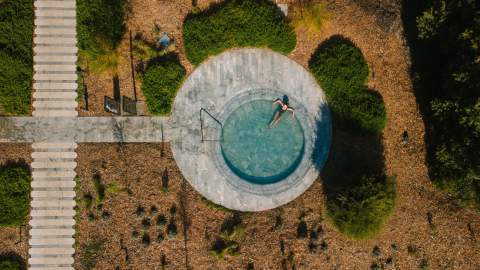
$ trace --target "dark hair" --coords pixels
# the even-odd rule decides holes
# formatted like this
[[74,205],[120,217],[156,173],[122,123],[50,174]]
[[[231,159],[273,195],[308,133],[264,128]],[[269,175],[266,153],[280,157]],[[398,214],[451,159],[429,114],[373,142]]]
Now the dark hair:
[[283,98],[282,102],[287,105],[289,104],[289,99],[287,95],[284,95]]

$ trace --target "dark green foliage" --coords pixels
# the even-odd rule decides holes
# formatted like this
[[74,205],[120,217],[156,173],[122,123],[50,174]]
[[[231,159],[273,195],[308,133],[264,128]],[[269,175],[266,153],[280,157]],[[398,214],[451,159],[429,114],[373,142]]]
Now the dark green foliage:
[[144,230],[148,230],[150,228],[151,222],[149,218],[144,218],[142,221],[142,225]]
[[135,231],[132,231],[132,238],[134,239],[138,239],[140,234],[139,233],[137,230],[133,230]]
[[461,203],[480,209],[480,130],[480,1],[447,0],[428,1],[405,1],[403,17],[411,54],[413,74],[415,75],[414,87],[426,127],[426,135],[427,153],[430,176],[434,184],[457,198]]
[[94,239],[96,240],[91,240],[91,241],[82,246],[81,250],[80,259],[80,264],[82,265],[83,269],[88,270],[94,269],[98,259],[103,254],[104,248],[104,240],[100,239]]
[[9,114],[27,114],[30,110],[30,102],[31,96],[33,55],[32,48],[33,20],[33,0],[7,0],[0,4],[0,111]]
[[7,260],[2,260],[4,261],[0,261],[0,269],[3,270],[19,270],[21,269],[19,264],[17,263],[19,262]]
[[142,238],[142,244],[146,247],[150,245],[150,235],[149,237],[148,233],[144,233],[143,237]]
[[361,131],[373,133],[381,132],[386,122],[386,111],[382,98],[377,92],[367,89],[365,83],[369,72],[368,67],[360,50],[349,40],[339,36],[333,36],[328,40],[321,44],[315,52],[310,60],[309,65],[311,71],[316,78],[327,95],[328,102],[330,107],[342,126]]
[[185,76],[186,72],[182,65],[180,63],[176,55],[168,55],[153,60],[149,63],[145,72],[142,78],[143,79],[142,90],[146,98],[146,102],[149,110],[152,114],[159,115],[170,114],[172,104],[176,94]]
[[177,234],[177,227],[174,220],[170,220],[172,221],[167,225],[167,233],[170,238],[172,238],[176,236]]
[[381,255],[381,251],[379,247],[377,246],[375,246],[372,251],[372,255],[377,257]]
[[29,166],[23,162],[10,162],[0,167],[0,227],[9,226],[18,226],[25,223],[29,210],[29,201],[31,176]]
[[197,65],[207,58],[212,55],[216,55],[228,49],[236,47],[267,47],[275,51],[286,54],[290,52],[295,48],[296,42],[296,37],[292,27],[285,21],[276,5],[272,2],[267,0],[228,0],[216,5],[205,11],[189,15],[186,19],[183,25],[183,35],[186,53],[187,57],[192,64]]
[[9,252],[11,253],[6,253],[0,254],[0,270],[26,270],[26,264],[22,257],[20,257],[17,253]]
[[395,178],[383,175],[364,175],[358,183],[351,183],[349,187],[344,187],[337,191],[336,198],[332,199],[327,202],[328,214],[337,228],[343,233],[353,238],[366,238],[371,236],[378,232],[381,226],[389,215],[393,208],[395,197]]
[[300,220],[300,221],[297,227],[297,238],[299,238],[299,239],[307,237],[308,231],[307,227],[307,223],[303,220]]
[[137,217],[143,217],[145,213],[145,209],[143,207],[139,206],[138,206],[136,210],[136,213]]
[[89,52],[102,54],[106,48],[115,49],[120,42],[125,32],[125,26],[124,21],[126,4],[126,0],[77,0],[77,29],[79,45],[80,50]]
[[349,40],[340,36],[333,36],[319,46],[310,60],[309,65],[310,69],[325,91],[329,104],[334,116],[334,139],[329,160],[322,173],[327,197],[327,215],[338,230],[351,238],[368,238],[377,233],[393,209],[395,198],[395,178],[385,176],[383,149],[381,139],[381,133],[386,123],[386,109],[382,98],[377,92],[367,89],[365,85],[369,70],[361,51]]
[[157,218],[156,224],[158,228],[164,227],[167,222],[167,220],[165,216],[166,215],[160,214]]

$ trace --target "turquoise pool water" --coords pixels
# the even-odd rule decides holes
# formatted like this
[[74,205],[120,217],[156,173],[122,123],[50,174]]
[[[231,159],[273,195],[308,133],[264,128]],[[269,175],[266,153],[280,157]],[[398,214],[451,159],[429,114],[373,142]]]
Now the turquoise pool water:
[[292,173],[301,161],[304,150],[304,136],[302,127],[297,119],[292,117],[291,112],[285,112],[282,117],[279,123],[275,126],[268,128],[269,123],[278,109],[278,106],[272,107],[272,100],[255,100],[242,105],[233,111],[224,122],[221,146],[222,153],[227,164],[233,172],[243,179],[256,184],[268,184],[280,181]]

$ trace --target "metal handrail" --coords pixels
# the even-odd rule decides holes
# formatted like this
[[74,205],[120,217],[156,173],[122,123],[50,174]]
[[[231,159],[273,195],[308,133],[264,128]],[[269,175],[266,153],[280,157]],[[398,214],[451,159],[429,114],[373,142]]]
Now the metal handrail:
[[216,118],[211,114],[204,108],[202,107],[200,110],[200,115],[201,133],[201,141],[223,141],[223,136],[222,134],[222,138],[218,140],[217,139],[213,140],[206,140],[204,139],[203,130],[203,124],[202,111],[206,113],[215,121],[220,125],[222,130],[223,130],[223,124]]

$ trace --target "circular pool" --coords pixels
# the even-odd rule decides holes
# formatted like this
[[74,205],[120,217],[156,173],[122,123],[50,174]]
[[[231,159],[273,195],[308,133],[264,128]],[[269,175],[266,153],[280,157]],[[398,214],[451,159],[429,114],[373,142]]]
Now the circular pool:
[[255,100],[250,102],[243,104],[237,108],[227,117],[222,130],[221,150],[226,163],[233,172],[241,178],[255,184],[269,184],[277,182],[283,179],[289,175],[296,169],[302,158],[304,150],[304,135],[302,127],[297,118],[294,118],[290,112],[286,112],[281,116],[281,120],[276,125],[269,127],[269,124],[275,114],[279,109],[278,105],[272,106],[272,100]]

